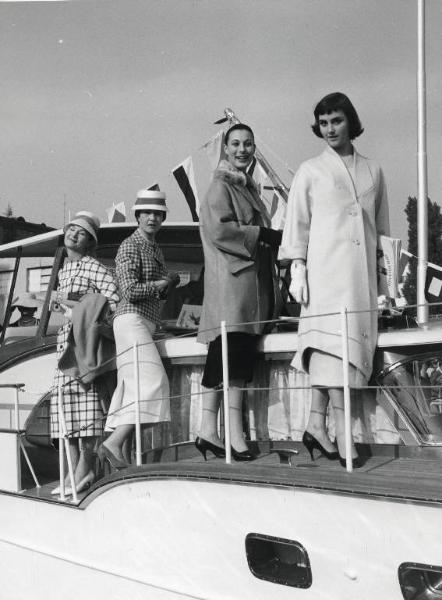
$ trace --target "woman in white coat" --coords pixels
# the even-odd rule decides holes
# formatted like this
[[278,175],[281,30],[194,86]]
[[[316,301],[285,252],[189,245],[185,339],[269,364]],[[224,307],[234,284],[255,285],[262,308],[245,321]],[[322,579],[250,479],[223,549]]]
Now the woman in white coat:
[[[317,105],[314,111],[315,122],[312,127],[314,134],[326,140],[327,146],[321,155],[303,163],[296,174],[290,191],[287,216],[279,258],[291,258],[291,293],[303,305],[298,335],[298,349],[293,362],[294,367],[309,374],[312,387],[312,407],[303,440],[313,460],[313,450],[317,449],[330,460],[337,459],[345,466],[344,404],[341,342],[340,309],[345,306],[348,310],[350,387],[362,387],[367,385],[372,369],[372,363],[377,337],[377,280],[376,257],[377,235],[390,233],[386,190],[382,171],[373,161],[362,156],[355,150],[351,141],[363,132],[359,117],[347,96],[338,92],[325,96]],[[337,448],[330,440],[326,431],[326,413],[329,400],[334,411]],[[353,467],[361,466],[362,462],[352,444]]]

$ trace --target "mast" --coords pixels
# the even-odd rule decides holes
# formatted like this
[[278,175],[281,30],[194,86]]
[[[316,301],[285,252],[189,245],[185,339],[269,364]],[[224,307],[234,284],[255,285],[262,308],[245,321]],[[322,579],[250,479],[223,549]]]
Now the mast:
[[[266,174],[272,182],[274,187],[278,192],[285,202],[287,202],[289,189],[287,187],[280,178],[276,172],[271,166],[257,147],[255,151],[256,160],[260,163]],[[227,120],[233,125],[241,122],[236,116],[232,109],[226,107],[224,111],[226,117],[221,119],[215,123],[221,123]]]
[[418,253],[417,276],[417,323],[423,327],[428,322],[429,308],[425,296],[425,285],[428,256],[428,207],[427,200],[428,196],[427,181],[426,123],[426,83],[425,60],[425,0],[419,0],[417,5],[418,11],[418,54],[417,87],[418,125],[418,145],[417,149],[418,169],[418,191],[417,214]]

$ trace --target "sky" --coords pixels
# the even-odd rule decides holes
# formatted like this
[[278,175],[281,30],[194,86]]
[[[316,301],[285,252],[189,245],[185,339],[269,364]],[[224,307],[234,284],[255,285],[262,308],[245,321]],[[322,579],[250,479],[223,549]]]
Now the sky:
[[[10,205],[15,216],[22,216],[30,221],[60,227],[69,216],[79,210],[93,210],[105,222],[106,208],[123,201],[130,210],[139,189],[157,182],[166,191],[171,221],[191,221],[189,209],[170,171],[191,154],[193,158],[199,197],[203,197],[210,179],[210,165],[201,146],[220,129],[214,124],[227,106],[254,129],[259,147],[288,186],[300,162],[321,153],[325,143],[311,133],[313,106],[326,94],[338,90],[348,94],[358,112],[366,132],[354,142],[359,152],[376,160],[383,167],[388,187],[393,235],[407,242],[407,225],[404,210],[409,195],[417,195],[417,112],[416,89],[417,42],[417,0],[94,0],[63,2],[0,2],[0,214]],[[442,96],[442,0],[426,0],[428,161],[428,190],[430,198],[442,205],[442,114],[439,101]]]

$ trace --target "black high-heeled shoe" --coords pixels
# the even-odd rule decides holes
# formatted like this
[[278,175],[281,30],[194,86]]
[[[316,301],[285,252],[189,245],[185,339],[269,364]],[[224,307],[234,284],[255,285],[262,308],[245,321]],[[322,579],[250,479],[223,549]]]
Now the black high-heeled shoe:
[[255,454],[248,449],[244,451],[239,452],[234,449],[232,445],[231,447],[231,454],[234,460],[239,462],[242,461],[251,461],[256,459],[257,458]]
[[316,449],[329,460],[336,460],[340,457],[338,451],[330,452],[326,450],[314,436],[307,431],[305,431],[303,435],[302,441],[304,445],[310,454],[312,462],[314,459],[313,450]]
[[[352,464],[353,464],[353,468],[358,468],[362,467],[364,463],[363,459],[359,456],[358,456],[353,459]],[[339,460],[340,464],[342,467],[347,468],[347,464],[345,459],[339,456]]]
[[203,456],[207,461],[206,454],[209,449],[215,457],[220,458],[225,458],[225,449],[214,444],[198,436],[195,440],[195,446],[198,450]]
[[125,461],[118,458],[114,454],[103,442],[98,449],[98,456],[101,461],[107,460],[113,469],[119,470],[130,467],[131,465]]

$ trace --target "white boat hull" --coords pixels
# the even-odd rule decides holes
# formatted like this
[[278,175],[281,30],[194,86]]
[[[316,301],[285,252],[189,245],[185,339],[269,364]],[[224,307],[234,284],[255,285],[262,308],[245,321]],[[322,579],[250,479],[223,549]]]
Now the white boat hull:
[[[442,507],[437,505],[395,501],[293,488],[179,479],[142,479],[121,482],[98,491],[81,508],[0,493],[0,575],[2,583],[1,597],[10,600],[31,598],[35,600],[92,598],[96,600],[186,598],[259,600],[305,598],[343,600],[403,599],[398,580],[398,567],[403,561],[441,565],[442,557],[438,532],[442,530]],[[299,589],[256,579],[248,568],[244,539],[250,533],[259,533],[299,541],[307,550],[312,571],[312,585],[307,589]]]

